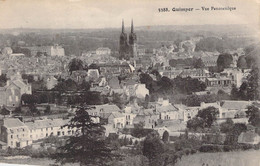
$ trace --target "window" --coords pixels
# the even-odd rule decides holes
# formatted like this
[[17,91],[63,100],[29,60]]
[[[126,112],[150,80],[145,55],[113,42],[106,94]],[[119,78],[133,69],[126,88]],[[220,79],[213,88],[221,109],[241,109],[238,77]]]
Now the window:
[[58,130],[57,135],[60,136],[60,131],[59,132]]
[[12,98],[13,97],[9,96],[9,101],[12,102]]
[[43,131],[43,129],[40,130]]
[[11,146],[13,146],[13,141],[11,141]]
[[51,130],[53,130],[53,127],[51,127]]
[[26,131],[24,129],[21,130]]
[[48,131],[48,128],[46,128],[46,131]]
[[46,133],[46,137],[48,137],[48,133]]
[[13,96],[14,94],[14,89],[11,89],[11,92]]
[[65,135],[64,131],[62,131],[62,135]]
[[18,96],[15,96],[16,103],[17,101],[18,103],[19,98],[18,100]]
[[9,136],[12,138],[10,139],[13,139],[13,135]]

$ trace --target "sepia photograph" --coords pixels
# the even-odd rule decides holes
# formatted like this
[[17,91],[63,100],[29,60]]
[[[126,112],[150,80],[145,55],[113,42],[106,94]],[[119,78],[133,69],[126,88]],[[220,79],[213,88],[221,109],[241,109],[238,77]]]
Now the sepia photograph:
[[207,166],[260,166],[260,30],[260,0],[98,0],[0,0],[0,166]]

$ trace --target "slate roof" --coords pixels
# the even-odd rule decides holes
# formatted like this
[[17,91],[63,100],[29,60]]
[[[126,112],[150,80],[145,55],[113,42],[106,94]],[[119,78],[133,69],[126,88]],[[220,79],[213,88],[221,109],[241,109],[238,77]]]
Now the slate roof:
[[174,106],[170,104],[171,105],[163,106],[158,106],[156,109],[156,111],[161,112],[167,112],[178,111],[178,109]]
[[65,119],[45,119],[43,120],[37,120],[33,122],[28,122],[24,123],[30,128],[28,129],[39,129],[43,128],[56,127],[65,126],[63,125],[68,124],[69,120],[70,119],[63,120]]
[[117,112],[110,113],[112,114],[110,115],[114,116],[114,118],[118,118],[123,117],[125,116],[121,113]]
[[102,110],[103,113],[107,113],[118,112],[120,111],[119,107],[115,105],[105,104],[101,105],[92,105],[92,107],[95,107],[94,110],[100,110],[98,111]]
[[4,126],[7,128],[13,128],[25,126],[25,124],[17,118],[6,118],[8,119],[4,119]]
[[222,100],[220,104],[222,108],[228,109],[231,110],[237,110],[246,109],[251,103],[252,102],[246,101],[242,101],[226,100]]

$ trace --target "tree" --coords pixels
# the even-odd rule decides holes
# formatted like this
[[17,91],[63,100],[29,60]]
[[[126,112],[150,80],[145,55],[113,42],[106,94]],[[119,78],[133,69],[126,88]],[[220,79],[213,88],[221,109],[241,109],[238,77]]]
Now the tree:
[[234,123],[231,118],[228,118],[226,121],[226,122],[220,124],[220,131],[224,133],[228,133],[232,131],[234,124]]
[[163,161],[162,160],[162,155],[164,152],[164,144],[160,137],[158,133],[154,131],[148,135],[144,141],[143,148],[143,155],[147,157],[149,159],[150,165],[150,166],[154,166],[161,165]]
[[201,68],[205,67],[205,65],[202,60],[201,58],[197,59],[196,59],[193,65],[194,65],[194,68]]
[[231,95],[231,99],[234,100],[238,100],[240,97],[239,91],[237,87],[233,84],[232,86]]
[[29,94],[23,94],[21,98],[21,100],[24,104],[33,105],[37,103],[37,96]]
[[164,131],[162,138],[162,139],[165,143],[169,141],[169,132],[168,131]]
[[199,129],[210,128],[212,124],[213,124],[216,119],[217,114],[219,113],[217,109],[214,107],[210,107],[200,110],[199,111],[195,118],[190,119],[187,123],[187,128],[192,129],[196,131]]
[[246,115],[249,119],[248,122],[252,125],[256,127],[260,127],[260,112],[259,108],[253,105],[249,106],[248,105],[248,110],[246,111]]
[[211,126],[217,118],[217,116],[219,113],[218,109],[214,107],[207,107],[207,108],[200,110],[199,111],[197,115],[197,117],[202,118],[204,122],[203,126],[206,127],[210,128]]
[[147,136],[152,130],[144,129],[144,122],[140,122],[137,124],[135,124],[131,134],[132,134],[132,136],[139,138]]
[[230,67],[231,63],[233,62],[233,58],[231,54],[230,54],[224,53],[226,54],[220,54],[218,57],[217,61],[217,65],[218,69],[220,72],[224,70],[224,68],[226,68]]
[[79,59],[75,58],[73,59],[69,62],[69,66],[68,64],[70,74],[72,74],[73,71],[82,70],[83,68],[83,61]]
[[0,77],[0,87],[1,87],[5,86],[7,81],[7,77],[6,74],[1,74]]
[[237,66],[238,68],[245,69],[247,68],[247,62],[245,56],[240,56],[238,59]]
[[3,114],[5,118],[6,115],[10,115],[10,111],[4,107],[1,109],[0,115],[1,114],[2,116]]
[[187,121],[187,128],[190,129],[195,130],[193,131],[198,131],[198,129],[203,129],[204,127],[204,123],[203,119],[198,117],[195,117]]
[[66,140],[66,144],[62,146],[58,147],[57,153],[52,156],[52,158],[59,162],[63,163],[71,163],[78,162],[82,165],[88,165],[94,166],[98,165],[102,166],[107,164],[107,162],[117,156],[112,152],[110,147],[105,143],[104,132],[104,127],[99,123],[94,123],[91,118],[94,116],[89,115],[85,109],[91,109],[90,107],[84,108],[80,107],[76,112],[76,115],[70,121],[66,126],[71,129],[76,128],[76,135],[71,136]]
[[243,132],[245,132],[247,129],[246,125],[242,123],[235,123],[233,126],[232,130],[226,134],[226,137],[225,144],[237,144],[239,135]]
[[258,86],[259,78],[259,70],[257,66],[254,66],[249,75],[247,79],[248,83],[247,91],[247,95],[249,100],[258,100],[260,95],[259,94],[259,84]]

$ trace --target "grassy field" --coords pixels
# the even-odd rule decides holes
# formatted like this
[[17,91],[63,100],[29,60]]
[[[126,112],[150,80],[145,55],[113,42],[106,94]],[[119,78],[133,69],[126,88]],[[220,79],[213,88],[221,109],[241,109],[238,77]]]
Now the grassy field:
[[260,150],[254,151],[256,150],[249,150],[251,151],[232,152],[228,152],[210,153],[200,153],[188,156],[184,156],[181,161],[180,161],[175,165],[178,166],[260,166]]

